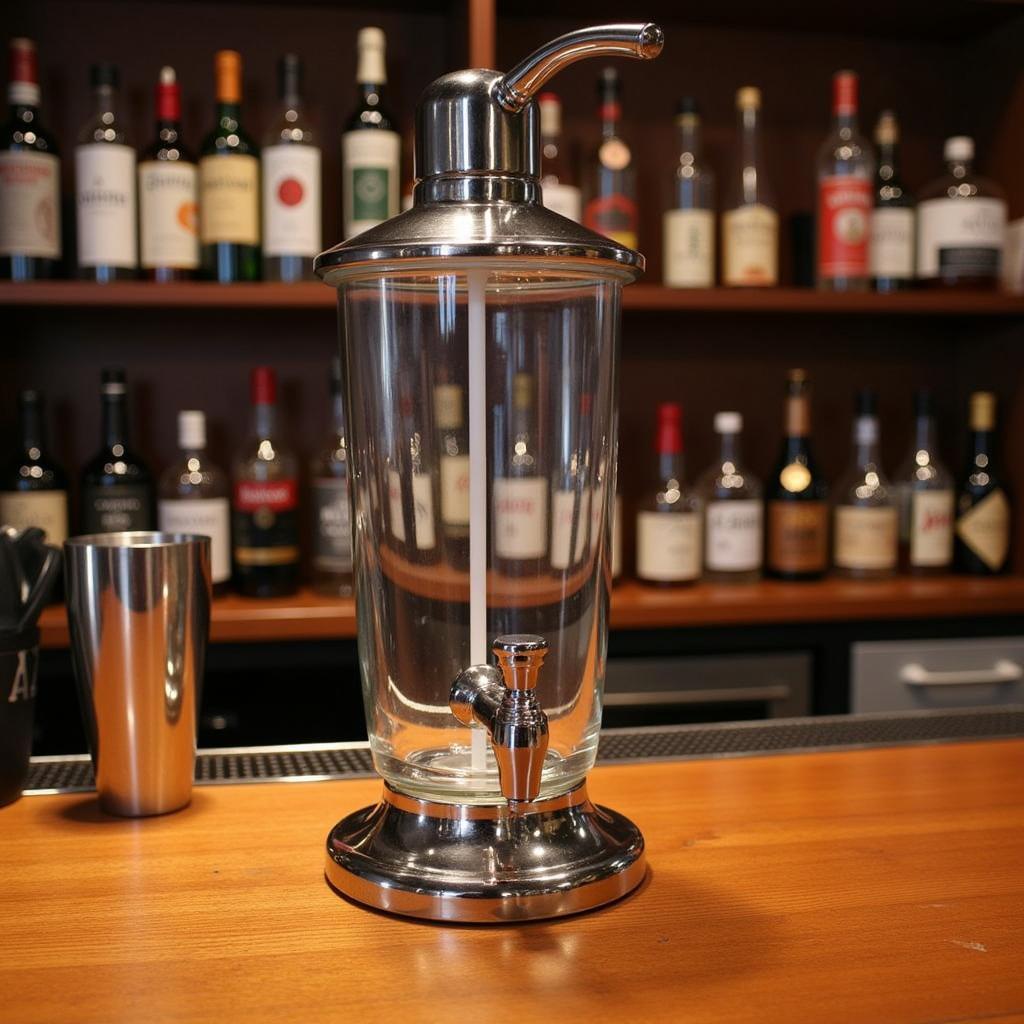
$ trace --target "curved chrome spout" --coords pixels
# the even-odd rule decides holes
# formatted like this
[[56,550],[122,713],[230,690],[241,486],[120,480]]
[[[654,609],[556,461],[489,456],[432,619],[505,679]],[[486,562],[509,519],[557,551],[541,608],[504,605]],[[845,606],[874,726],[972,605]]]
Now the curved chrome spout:
[[604,56],[617,56],[638,59],[652,59],[658,56],[663,48],[664,34],[658,25],[651,23],[620,23],[581,29],[561,36],[549,42],[524,59],[495,83],[494,95],[503,108],[512,113],[521,111],[553,76],[569,65],[584,58]]

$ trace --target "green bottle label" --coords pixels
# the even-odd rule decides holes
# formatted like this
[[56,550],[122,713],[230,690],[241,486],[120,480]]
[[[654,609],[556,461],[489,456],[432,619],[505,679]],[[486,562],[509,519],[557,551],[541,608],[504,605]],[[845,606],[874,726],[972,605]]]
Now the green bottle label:
[[388,167],[358,167],[352,169],[352,215],[354,220],[374,220],[381,221],[388,218],[389,173]]

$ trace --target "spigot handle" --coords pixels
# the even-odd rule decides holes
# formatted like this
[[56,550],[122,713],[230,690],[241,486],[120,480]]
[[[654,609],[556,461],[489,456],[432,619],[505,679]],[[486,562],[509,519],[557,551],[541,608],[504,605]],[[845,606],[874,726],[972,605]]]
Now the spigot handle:
[[497,637],[492,648],[503,674],[506,687],[510,690],[532,690],[536,687],[538,675],[548,650],[548,643],[542,636],[529,634],[510,634]]
[[494,94],[504,109],[514,113],[521,111],[550,79],[564,68],[581,59],[592,57],[615,56],[639,59],[652,59],[658,56],[663,48],[664,36],[662,29],[654,23],[620,23],[581,29],[556,38],[532,53],[495,83]]

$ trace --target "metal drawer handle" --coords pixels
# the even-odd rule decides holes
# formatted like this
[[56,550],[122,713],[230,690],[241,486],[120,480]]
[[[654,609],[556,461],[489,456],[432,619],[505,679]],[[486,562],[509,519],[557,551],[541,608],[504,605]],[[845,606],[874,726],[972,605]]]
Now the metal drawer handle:
[[998,659],[990,669],[984,669],[953,671],[930,671],[918,663],[907,664],[900,671],[899,677],[906,685],[923,687],[936,686],[983,685],[1003,684],[1017,682],[1024,679],[1024,667],[1017,663],[1008,659]]

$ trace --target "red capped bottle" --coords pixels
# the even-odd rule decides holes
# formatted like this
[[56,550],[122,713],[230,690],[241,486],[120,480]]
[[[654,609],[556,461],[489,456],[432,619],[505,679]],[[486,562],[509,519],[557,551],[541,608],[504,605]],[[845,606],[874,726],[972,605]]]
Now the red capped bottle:
[[850,291],[868,290],[870,284],[869,242],[873,198],[874,154],[868,142],[860,134],[858,128],[858,76],[853,71],[838,71],[833,78],[833,123],[831,132],[823,144],[818,158],[817,249],[817,283],[821,290]]
[[277,423],[275,371],[267,367],[255,367],[251,375],[251,398],[253,406],[253,429],[235,464],[232,509],[233,568],[235,584],[241,594],[257,597],[273,597],[293,593],[298,587],[300,558],[298,496],[298,464],[295,455],[282,440]]

